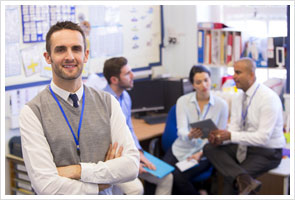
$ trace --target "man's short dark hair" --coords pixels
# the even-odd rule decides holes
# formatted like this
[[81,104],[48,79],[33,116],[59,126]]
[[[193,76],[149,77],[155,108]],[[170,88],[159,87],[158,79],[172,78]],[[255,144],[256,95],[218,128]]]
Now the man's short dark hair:
[[211,73],[209,69],[201,65],[194,65],[191,69],[189,75],[189,79],[192,84],[193,84],[194,80],[194,77],[196,73],[200,73],[204,72],[208,73],[209,77],[211,76]]
[[83,38],[84,48],[84,52],[86,49],[86,40],[85,35],[83,31],[79,25],[70,21],[64,21],[62,22],[57,22],[55,25],[51,26],[46,36],[46,50],[49,54],[50,56],[51,52],[51,43],[50,38],[51,40],[51,35],[55,32],[65,29],[73,30],[78,31],[80,32]]
[[112,76],[118,77],[118,79],[121,72],[121,68],[125,66],[128,62],[126,58],[122,57],[114,57],[105,61],[103,71],[104,76],[109,84],[111,84],[111,82],[110,80]]

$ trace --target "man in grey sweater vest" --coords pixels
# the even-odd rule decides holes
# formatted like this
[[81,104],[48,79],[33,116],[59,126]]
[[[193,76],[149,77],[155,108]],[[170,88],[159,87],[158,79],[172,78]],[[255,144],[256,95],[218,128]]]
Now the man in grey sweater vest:
[[131,134],[117,100],[108,93],[101,91],[96,91],[83,85],[82,78],[83,65],[87,62],[89,52],[86,48],[85,36],[79,25],[67,21],[58,23],[51,27],[46,37],[46,51],[44,55],[46,62],[52,66],[53,77],[51,83],[31,101],[26,104],[20,113],[20,126],[24,161],[34,190],[38,194],[112,194],[116,189],[113,185],[133,180],[137,177],[139,169],[139,153],[132,139]]

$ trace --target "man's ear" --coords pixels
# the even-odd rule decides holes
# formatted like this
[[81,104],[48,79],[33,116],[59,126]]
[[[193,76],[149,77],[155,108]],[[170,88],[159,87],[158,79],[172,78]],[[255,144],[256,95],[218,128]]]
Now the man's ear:
[[48,64],[51,64],[51,58],[48,52],[44,52],[43,56],[44,56],[45,59]]
[[251,75],[252,80],[255,80],[255,71],[254,73],[252,70]]
[[113,76],[111,76],[110,80],[111,84],[117,84],[119,80],[117,77]]
[[89,55],[89,51],[90,50],[86,49],[85,54],[84,63],[87,63]]

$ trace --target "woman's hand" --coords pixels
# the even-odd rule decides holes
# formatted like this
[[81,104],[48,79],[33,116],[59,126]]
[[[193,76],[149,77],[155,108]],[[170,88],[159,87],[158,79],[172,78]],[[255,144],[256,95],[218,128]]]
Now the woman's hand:
[[190,140],[194,138],[198,138],[203,136],[203,134],[200,128],[192,128],[189,133],[188,136]]
[[199,162],[201,157],[202,157],[203,153],[202,151],[200,152],[198,152],[194,154],[187,158],[189,160],[194,159]]

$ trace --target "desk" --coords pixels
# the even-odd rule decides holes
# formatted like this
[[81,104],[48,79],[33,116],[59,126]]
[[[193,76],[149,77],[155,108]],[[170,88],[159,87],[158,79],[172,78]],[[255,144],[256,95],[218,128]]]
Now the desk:
[[149,139],[162,135],[164,131],[165,127],[165,123],[155,124],[148,124],[142,119],[137,119],[132,117],[132,120],[134,131],[139,141],[141,141]]

